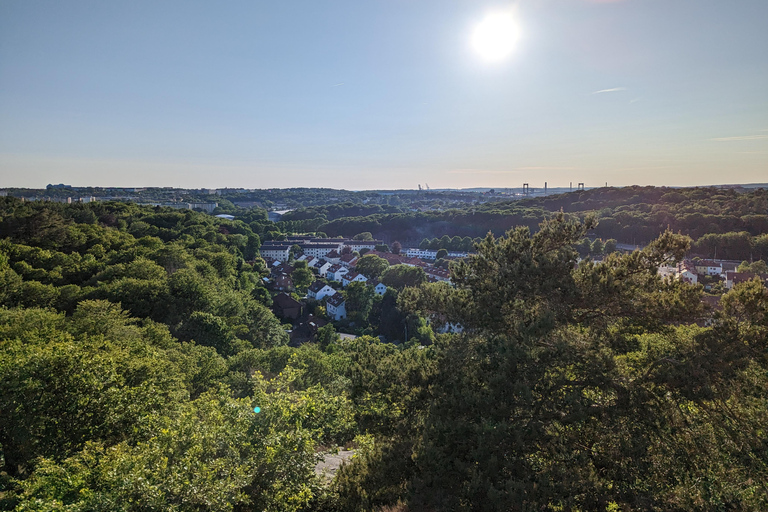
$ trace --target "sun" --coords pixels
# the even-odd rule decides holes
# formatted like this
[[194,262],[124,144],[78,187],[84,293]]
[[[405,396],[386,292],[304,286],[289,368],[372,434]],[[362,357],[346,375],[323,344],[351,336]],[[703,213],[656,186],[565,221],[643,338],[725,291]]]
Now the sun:
[[511,54],[514,49],[519,38],[519,31],[516,20],[512,14],[508,13],[494,13],[486,16],[481,22],[477,24],[472,34],[471,42],[474,49],[482,58],[488,61],[498,61],[502,60]]

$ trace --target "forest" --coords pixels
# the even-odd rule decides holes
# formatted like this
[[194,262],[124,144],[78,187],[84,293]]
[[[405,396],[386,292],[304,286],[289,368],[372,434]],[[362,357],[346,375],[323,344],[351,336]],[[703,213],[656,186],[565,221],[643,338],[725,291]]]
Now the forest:
[[[763,190],[629,188],[484,204],[436,212],[392,211],[392,205],[325,205],[297,211],[285,223],[271,223],[262,208],[238,209],[235,221],[198,212],[115,202],[68,204],[0,198],[0,511],[359,511],[550,510],[661,511],[768,510],[768,292],[757,279],[737,286],[723,296],[716,311],[703,306],[701,286],[660,277],[656,269],[693,253],[768,256],[768,194]],[[399,324],[407,319],[443,318],[464,326],[462,334],[437,334],[423,322],[397,345],[369,335],[346,340],[329,331],[313,343],[289,347],[287,330],[270,309],[272,299],[262,280],[269,273],[258,253],[261,242],[302,230],[303,222],[331,236],[369,232],[377,238],[434,242],[473,239],[473,254],[451,263],[452,284],[413,279],[399,266],[377,269],[398,292],[379,300],[378,322]],[[631,253],[609,252],[600,263],[578,257],[584,240],[602,238],[634,243],[645,246]],[[330,481],[314,472],[319,459],[342,448],[354,449],[355,455]]]
[[290,227],[298,230],[321,231],[331,236],[350,236],[362,232],[371,232],[374,237],[389,242],[397,240],[410,246],[418,246],[423,239],[450,237],[471,238],[484,237],[489,231],[498,237],[514,226],[525,226],[535,231],[541,222],[563,211],[572,219],[582,220],[589,215],[598,217],[599,223],[589,236],[642,247],[668,230],[686,235],[694,239],[693,252],[701,256],[728,259],[765,259],[768,255],[768,194],[765,188],[741,191],[710,187],[688,188],[642,187],[634,186],[621,188],[601,188],[542,197],[487,202],[431,211],[402,212],[341,210],[326,207],[295,210],[283,219],[292,222]]

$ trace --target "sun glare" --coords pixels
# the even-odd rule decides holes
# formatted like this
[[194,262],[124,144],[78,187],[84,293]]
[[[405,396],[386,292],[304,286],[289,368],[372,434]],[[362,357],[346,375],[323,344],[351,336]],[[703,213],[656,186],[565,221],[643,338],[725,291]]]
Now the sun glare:
[[472,45],[476,52],[484,59],[490,61],[500,61],[507,57],[514,49],[519,36],[519,30],[516,22],[512,14],[508,13],[495,13],[489,15],[476,26],[472,34]]

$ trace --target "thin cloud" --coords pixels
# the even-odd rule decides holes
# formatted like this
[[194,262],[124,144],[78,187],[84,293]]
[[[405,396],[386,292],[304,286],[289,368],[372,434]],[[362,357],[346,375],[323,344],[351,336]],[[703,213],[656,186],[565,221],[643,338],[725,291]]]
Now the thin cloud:
[[619,87],[615,88],[606,89],[595,91],[591,94],[598,94],[616,92],[626,91],[627,89],[623,87]]
[[577,167],[568,167],[546,166],[532,166],[530,167],[520,167],[516,169],[520,170],[524,171],[529,170],[577,170]]
[[345,85],[343,82],[342,83],[338,83],[331,86],[332,87],[337,87]]
[[456,169],[447,172],[450,174],[509,174],[519,172],[516,170],[505,170],[501,171],[493,170],[471,169]]
[[742,136],[737,136],[727,137],[715,138],[709,139],[713,141],[723,142],[738,141],[759,140],[768,139],[768,135],[746,135]]
[[630,104],[633,104],[642,100],[642,98],[635,98],[629,101]]

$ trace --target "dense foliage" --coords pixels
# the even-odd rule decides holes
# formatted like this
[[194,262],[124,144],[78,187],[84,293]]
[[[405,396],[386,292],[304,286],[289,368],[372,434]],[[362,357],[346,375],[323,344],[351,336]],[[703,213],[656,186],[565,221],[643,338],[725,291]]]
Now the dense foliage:
[[[643,250],[624,255],[585,238],[601,228],[587,209],[573,203],[545,207],[582,210],[556,215],[535,202],[519,210],[524,226],[481,239],[474,255],[453,265],[453,283],[427,283],[424,271],[366,255],[362,268],[391,288],[382,297],[358,282],[345,289],[349,317],[387,339],[411,340],[396,346],[367,335],[344,341],[324,326],[315,342],[289,348],[286,330],[264,304],[272,299],[262,283],[267,270],[257,255],[260,239],[285,235],[256,211],[247,222],[221,219],[197,212],[112,203],[66,205],[1,198],[0,215],[0,509],[25,511],[158,510],[270,511],[503,510],[765,510],[768,506],[768,397],[768,291],[756,280],[723,295],[721,312],[703,311],[699,287],[659,277],[656,268],[681,258],[691,247],[688,237],[664,230]],[[313,467],[323,453],[341,446],[356,448],[356,455],[329,484]],[[743,206],[741,222],[759,207],[762,191],[726,198]],[[463,334],[435,335],[432,326],[447,321],[464,326]],[[463,212],[457,218],[500,219],[499,229],[515,215]],[[292,272],[302,288],[310,281],[307,267],[298,264]],[[602,263],[578,262],[578,253],[607,254]],[[766,235],[759,228],[749,232],[750,241]],[[677,191],[692,202],[699,192]],[[353,234],[378,231],[355,226]]]

